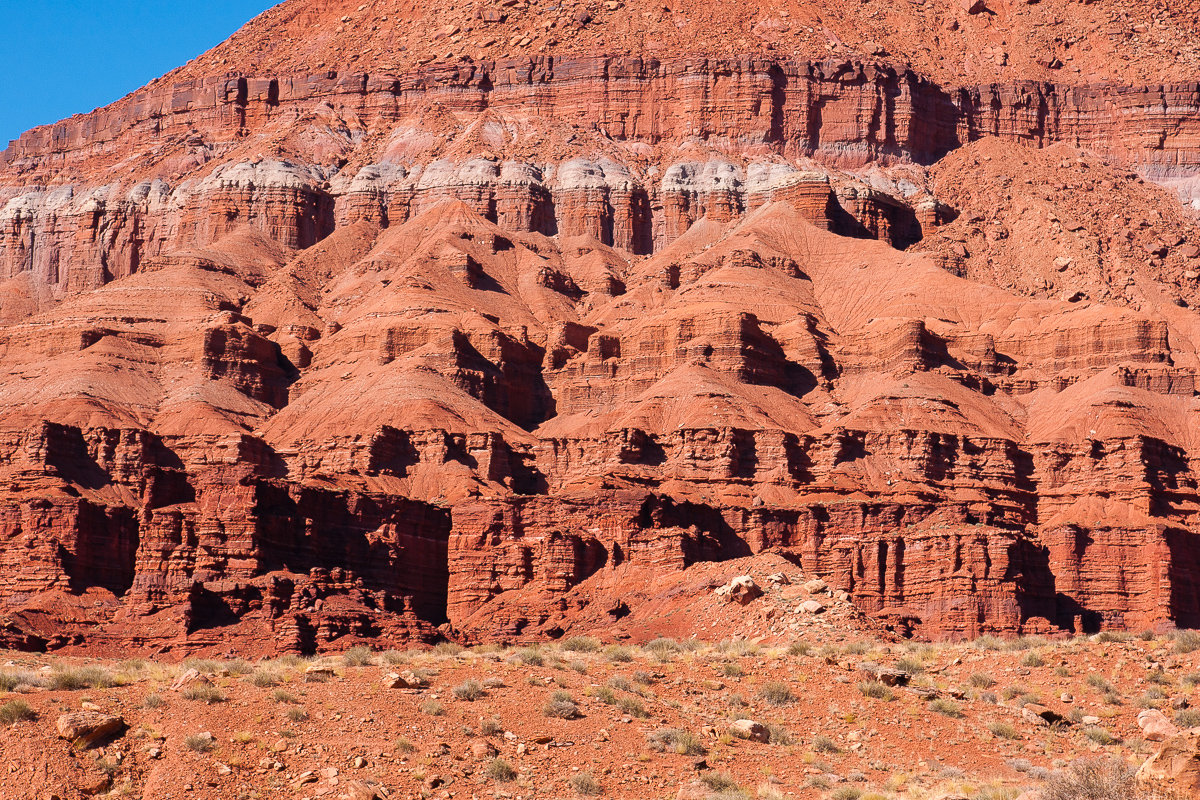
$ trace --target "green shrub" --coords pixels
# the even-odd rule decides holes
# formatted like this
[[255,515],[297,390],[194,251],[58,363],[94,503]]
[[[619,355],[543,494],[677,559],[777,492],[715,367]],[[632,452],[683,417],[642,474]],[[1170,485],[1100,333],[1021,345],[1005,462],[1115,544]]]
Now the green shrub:
[[608,705],[616,705],[617,701],[617,696],[613,690],[605,685],[601,687],[597,687],[592,690],[592,697]]

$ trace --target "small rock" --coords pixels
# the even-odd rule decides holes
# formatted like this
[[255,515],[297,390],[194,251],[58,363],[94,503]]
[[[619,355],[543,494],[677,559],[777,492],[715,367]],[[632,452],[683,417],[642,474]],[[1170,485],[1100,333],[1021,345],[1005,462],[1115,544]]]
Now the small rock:
[[1086,715],[1082,717],[1081,722],[1085,725],[1098,725],[1102,720],[1097,716],[1091,715]]
[[817,600],[808,600],[801,604],[800,609],[808,613],[815,614],[822,613],[825,609],[825,606]]
[[1046,726],[1065,721],[1062,716],[1047,707],[1032,703],[1028,703],[1021,708],[1022,716],[1028,720],[1039,725]]
[[960,6],[967,14],[979,14],[986,10],[986,3],[982,0],[960,0]]
[[1178,248],[1177,252],[1182,256],[1189,259],[1194,259],[1200,256],[1200,246],[1189,244]]
[[1072,262],[1071,258],[1061,256],[1055,258],[1053,263],[1057,271],[1062,272],[1069,268]]
[[229,766],[225,764],[220,762],[216,762],[215,766],[218,774],[222,776],[227,776],[232,774],[233,770]]

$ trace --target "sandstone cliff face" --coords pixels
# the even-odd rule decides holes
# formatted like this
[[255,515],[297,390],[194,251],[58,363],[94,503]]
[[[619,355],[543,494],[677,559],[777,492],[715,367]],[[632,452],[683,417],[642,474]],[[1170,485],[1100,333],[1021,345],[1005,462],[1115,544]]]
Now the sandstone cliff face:
[[1200,170],[1200,94],[1195,85],[1121,86],[1012,81],[983,87],[949,86],[863,59],[562,57],[553,55],[426,64],[412,70],[203,77],[144,90],[109,108],[24,135],[0,159],[0,645],[201,648],[237,641],[308,653],[357,640],[546,638],[623,616],[622,589],[652,573],[775,550],[846,593],[882,626],[922,637],[1200,625],[1194,425],[1198,232],[1178,201],[1135,174],[1186,188]]

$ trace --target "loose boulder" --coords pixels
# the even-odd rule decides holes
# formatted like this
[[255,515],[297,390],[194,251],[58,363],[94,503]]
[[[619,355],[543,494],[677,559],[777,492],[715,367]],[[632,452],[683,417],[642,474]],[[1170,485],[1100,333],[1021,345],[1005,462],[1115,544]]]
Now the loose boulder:
[[1180,732],[1164,741],[1158,751],[1147,760],[1137,772],[1137,783],[1157,800],[1182,800],[1200,797],[1200,726]]
[[1166,740],[1179,733],[1179,728],[1172,723],[1166,716],[1156,709],[1145,709],[1138,714],[1137,723],[1142,732],[1142,738],[1148,741],[1161,742]]
[[768,728],[764,725],[756,721],[745,719],[734,721],[728,729],[733,736],[746,740],[762,743],[768,743],[770,736]]
[[56,728],[60,737],[72,742],[75,746],[87,748],[98,741],[121,732],[126,724],[121,717],[93,711],[79,711],[62,714],[56,722]]
[[717,589],[715,594],[727,602],[736,602],[742,605],[746,605],[763,594],[762,590],[755,582],[751,576],[747,575],[734,578],[730,583]]

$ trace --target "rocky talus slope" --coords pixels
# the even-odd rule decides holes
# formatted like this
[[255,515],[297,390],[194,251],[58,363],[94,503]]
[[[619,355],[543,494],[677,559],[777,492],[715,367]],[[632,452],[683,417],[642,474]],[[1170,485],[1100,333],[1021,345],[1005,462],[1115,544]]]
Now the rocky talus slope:
[[[1047,1],[1026,7],[904,8],[883,28],[871,3],[834,13],[796,4],[749,13],[728,3],[689,8],[491,3],[414,8],[286,1],[225,44],[112,106],[22,135],[0,159],[0,644],[24,648],[208,648],[238,640],[271,650],[314,652],[361,639],[534,640],[607,627],[630,615],[653,575],[774,550],[843,593],[879,627],[931,638],[1200,625],[1196,397],[1200,247],[1192,197],[1200,170],[1200,85],[1182,78],[1195,62],[1183,7],[1124,10]],[[1029,45],[1010,59],[1004,44],[1020,33]],[[726,38],[690,37],[726,26]]]

